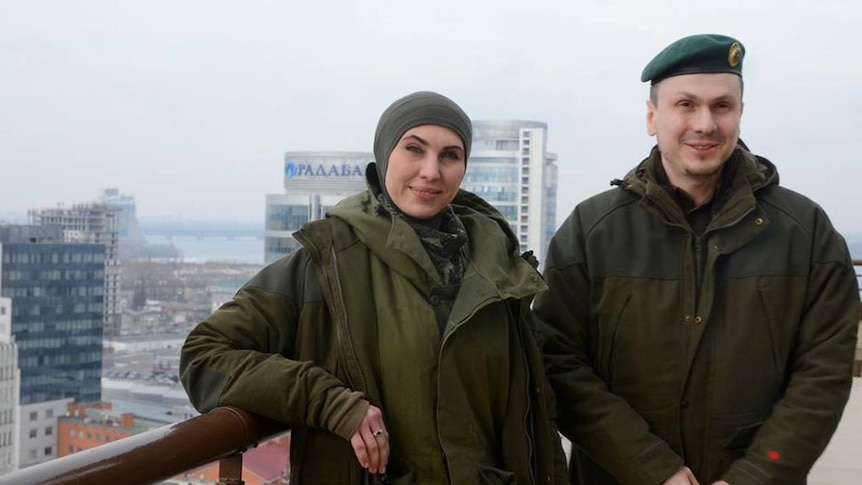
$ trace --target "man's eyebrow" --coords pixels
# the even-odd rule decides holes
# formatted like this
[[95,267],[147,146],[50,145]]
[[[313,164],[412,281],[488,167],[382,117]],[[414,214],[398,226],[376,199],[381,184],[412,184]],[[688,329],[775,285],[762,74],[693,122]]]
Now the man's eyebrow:
[[[705,99],[693,93],[687,91],[682,90],[671,94],[674,96],[680,96],[692,99],[699,102]],[[710,98],[710,101],[724,101],[731,100],[735,98],[733,94],[727,93],[714,98]]]

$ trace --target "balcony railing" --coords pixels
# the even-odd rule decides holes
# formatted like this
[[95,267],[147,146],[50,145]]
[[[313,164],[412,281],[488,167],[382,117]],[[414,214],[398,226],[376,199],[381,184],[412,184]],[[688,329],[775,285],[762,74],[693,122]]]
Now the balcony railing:
[[219,485],[242,485],[242,453],[267,438],[286,431],[286,425],[232,407],[221,407],[203,415],[175,424],[156,429],[15,472],[0,478],[0,485],[85,485],[108,484],[141,485],[157,483],[179,475],[188,470],[219,460]]
[[[0,485],[81,485],[104,484],[145,485],[157,483],[177,476],[188,470],[219,460],[219,485],[242,485],[242,454],[262,441],[287,430],[284,424],[255,415],[235,407],[220,407],[208,413],[174,425],[170,425],[18,471],[0,478]],[[858,378],[862,373],[862,352],[857,351],[854,373]],[[854,260],[857,276],[862,277],[862,260]],[[862,322],[862,305],[860,307],[860,322]]]

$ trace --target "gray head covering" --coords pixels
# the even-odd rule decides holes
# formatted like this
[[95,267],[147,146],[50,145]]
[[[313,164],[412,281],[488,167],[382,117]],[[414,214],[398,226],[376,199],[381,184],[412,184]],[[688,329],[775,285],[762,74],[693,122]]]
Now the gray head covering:
[[[453,130],[463,141],[465,153],[465,164],[469,157],[472,139],[472,125],[470,119],[462,109],[450,99],[438,93],[427,91],[420,91],[405,96],[395,101],[384,111],[379,120],[375,134],[374,147],[375,164],[369,164],[366,174],[372,189],[378,189],[385,193],[385,177],[389,156],[405,132],[414,127],[424,125],[439,125]],[[376,168],[376,173],[372,173],[372,168]]]

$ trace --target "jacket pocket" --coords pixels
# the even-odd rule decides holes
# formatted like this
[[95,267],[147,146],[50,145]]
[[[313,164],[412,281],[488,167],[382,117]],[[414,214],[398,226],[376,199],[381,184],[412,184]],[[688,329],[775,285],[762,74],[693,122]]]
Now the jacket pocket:
[[782,298],[777,298],[768,288],[760,287],[758,289],[761,299],[761,303],[766,320],[764,323],[770,339],[769,348],[772,352],[773,368],[778,381],[783,378],[788,351],[783,348],[788,336],[780,334],[781,325],[778,323],[782,321],[776,317],[775,312],[771,305],[780,304],[785,304]]
[[609,388],[613,388],[614,360],[614,351],[617,344],[617,335],[627,307],[631,299],[631,295],[627,293],[619,305],[609,316],[605,321],[599,323],[600,327],[598,330],[598,348],[599,356],[598,369]]
[[515,474],[511,472],[488,466],[480,465],[479,468],[479,472],[480,484],[485,485],[517,485],[517,480]]

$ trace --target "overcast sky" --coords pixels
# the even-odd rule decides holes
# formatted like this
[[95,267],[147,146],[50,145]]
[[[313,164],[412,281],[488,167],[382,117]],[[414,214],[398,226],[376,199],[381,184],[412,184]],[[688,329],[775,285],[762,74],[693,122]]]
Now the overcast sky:
[[823,205],[841,232],[862,234],[862,158],[859,154],[862,115],[862,3],[858,0],[760,0],[708,2],[658,0],[391,1],[46,1],[0,0],[0,214],[92,200],[107,186],[136,197],[139,215],[200,219],[263,220],[266,193],[282,193],[283,152],[298,150],[370,150],[378,116],[392,100],[418,89],[436,90],[456,100],[473,119],[521,119],[547,122],[549,129],[548,149],[559,154],[559,222],[577,202],[604,189],[644,157],[654,142],[645,132],[646,85],[639,82],[641,69],[659,50],[678,37],[701,32],[724,33],[739,38],[747,48],[742,136],[752,150],[777,164],[783,185],[803,193]]

